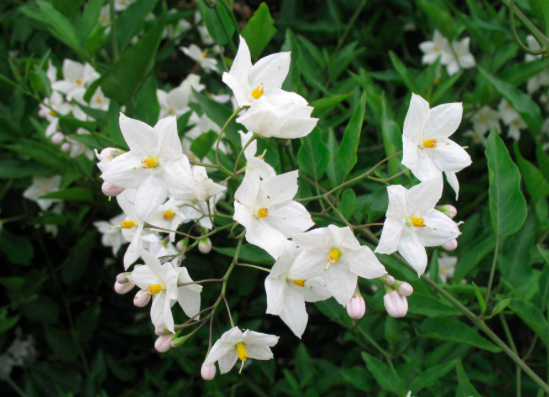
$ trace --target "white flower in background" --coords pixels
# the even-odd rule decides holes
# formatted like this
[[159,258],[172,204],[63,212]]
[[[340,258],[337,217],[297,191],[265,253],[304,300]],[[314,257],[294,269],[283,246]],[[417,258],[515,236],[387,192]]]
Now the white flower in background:
[[521,135],[520,130],[527,128],[527,124],[525,122],[516,110],[504,99],[502,99],[498,107],[503,121],[505,125],[509,126],[508,135],[509,137],[515,140],[519,140]]
[[490,131],[494,128],[498,128],[498,131],[501,131],[501,126],[499,121],[501,116],[499,111],[490,108],[489,106],[485,105],[474,114],[471,118],[475,132],[480,135],[483,135]]
[[[168,93],[162,90],[157,90],[157,96],[160,107],[160,114],[159,119],[173,115],[179,117],[192,109],[187,105],[193,100],[194,100],[193,89],[199,92],[203,90],[205,86],[199,82],[200,77],[191,73],[179,86],[174,88]],[[193,112],[190,119],[191,124],[198,122],[198,116]]]
[[[167,202],[161,205],[147,217],[146,222],[153,226],[173,230],[175,231],[186,219],[176,204],[175,199],[170,198]],[[170,243],[175,241],[175,232],[169,232]]]
[[[152,255],[157,258],[168,256],[172,256],[180,252],[173,244],[169,242],[169,239],[163,238],[157,233],[153,232],[142,237],[142,248],[147,250]],[[176,258],[172,263],[176,268],[178,263],[179,258]]]
[[9,354],[5,353],[5,354],[0,355],[0,374],[2,374],[9,377],[15,365],[15,361]]
[[126,189],[124,192],[116,196],[118,204],[125,214],[124,220],[120,222],[121,231],[123,236],[126,241],[131,242],[124,256],[124,266],[126,270],[140,257],[142,245],[142,236],[144,225],[144,220],[138,216],[134,205],[136,193],[135,189]]
[[122,233],[121,223],[126,219],[126,214],[122,213],[112,218],[108,221],[100,221],[94,222],[94,225],[102,235],[101,241],[104,246],[108,247],[112,247],[113,256],[117,257],[116,256],[120,248],[125,242]]
[[193,166],[193,177],[196,184],[196,189],[193,198],[203,201],[223,193],[228,189],[226,187],[216,183],[208,177],[206,168],[202,166]]
[[104,96],[103,92],[102,91],[100,86],[95,92],[91,98],[90,102],[89,103],[89,107],[92,108],[101,110],[106,111],[109,109],[110,101],[110,99]]
[[[71,146],[69,154],[72,159],[84,153],[88,159],[93,160],[94,156],[94,152],[88,148],[88,146],[81,142],[72,138],[71,139],[71,135],[67,135],[66,139],[70,144]],[[76,132],[77,135],[89,135],[90,132],[82,128],[78,128]]]
[[235,193],[235,212],[233,218],[246,228],[246,240],[250,243],[258,246],[266,251],[276,259],[279,255],[285,241],[294,234],[303,232],[314,225],[310,215],[302,204],[292,201],[298,190],[297,178],[298,178],[298,170],[261,180],[257,172],[247,171],[242,183]]
[[33,181],[31,186],[26,189],[23,194],[23,197],[35,201],[39,206],[43,210],[47,210],[52,204],[56,202],[62,201],[58,199],[40,199],[40,197],[52,192],[58,191],[60,188],[62,180],[62,177],[58,175],[50,177],[33,177]]
[[194,191],[195,185],[187,157],[183,154],[177,131],[177,123],[175,117],[168,117],[159,121],[154,128],[140,121],[129,118],[120,113],[120,128],[130,151],[120,155],[113,159],[101,177],[116,186],[128,189],[137,189],[135,203],[136,214],[140,219],[144,219],[158,207],[167,197],[168,193],[176,199]]
[[427,256],[425,247],[439,246],[458,237],[461,233],[457,224],[444,214],[434,208],[442,194],[442,178],[438,177],[416,185],[408,190],[400,185],[388,186],[389,204],[380,240],[375,252],[383,254],[391,254],[398,250],[403,257],[417,272],[419,277],[423,274],[427,265]]
[[[210,130],[215,132],[219,135],[221,128],[215,123],[204,113],[198,120],[195,126],[184,134],[182,141],[183,152],[188,156],[189,160],[194,162],[199,161],[203,162],[207,164],[211,164],[211,161],[205,157],[202,159],[198,158],[191,150],[192,142],[201,135],[210,131]],[[225,153],[231,153],[230,149],[222,142],[219,143],[219,151]],[[211,146],[215,149],[216,142]]]
[[443,171],[447,173],[447,179],[456,192],[456,198],[459,191],[459,186],[455,173],[470,165],[472,161],[468,153],[460,146],[448,138],[457,130],[462,118],[463,108],[461,103],[442,104],[430,110],[428,102],[418,95],[412,94],[410,105],[404,122],[403,133],[403,157],[402,164],[409,168],[421,182],[440,177]]
[[447,256],[443,256],[438,258],[439,276],[443,283],[447,283],[448,278],[453,278],[458,259],[457,257]]
[[90,64],[86,63],[85,65],[68,59],[65,59],[63,63],[63,76],[64,80],[60,80],[52,84],[52,88],[62,93],[66,94],[68,100],[74,99],[83,104],[83,97],[85,93],[87,85],[100,77],[100,76]]
[[[50,233],[54,238],[57,237],[58,233],[58,225],[56,224],[44,224],[43,226],[46,233]],[[50,213],[59,215],[62,214],[64,205],[63,206],[63,202],[61,202],[56,204],[50,209]],[[41,212],[40,211],[39,216],[43,216],[47,212]],[[35,225],[35,228],[37,229],[41,226],[39,225]]]
[[60,93],[56,91],[53,91],[51,97],[45,99],[43,103],[40,104],[39,116],[46,118],[49,124],[45,132],[46,137],[50,137],[56,132],[58,131],[59,123],[58,115],[66,115],[70,113],[72,109],[71,105],[65,101]]
[[197,26],[197,29],[200,35],[202,41],[205,46],[209,46],[214,44],[214,41],[211,35],[205,25],[206,24],[202,24]]
[[327,289],[323,277],[318,277],[305,280],[295,280],[288,277],[293,263],[300,251],[293,242],[285,241],[280,255],[273,266],[269,275],[265,280],[265,288],[267,296],[267,314],[280,315],[280,317],[296,335],[300,338],[305,330],[308,320],[308,316],[304,302],[315,302],[328,299],[331,295]]
[[260,333],[248,330],[242,332],[238,327],[234,327],[223,334],[219,340],[217,340],[203,363],[206,367],[218,362],[221,374],[225,374],[231,370],[239,358],[242,362],[242,367],[248,358],[260,360],[269,360],[274,357],[270,348],[277,344],[279,337],[272,335]]
[[114,7],[116,11],[121,11],[125,10],[128,6],[134,2],[136,0],[114,0]]
[[309,106],[306,100],[297,94],[280,90],[274,90],[268,95],[263,95],[247,110],[245,114],[239,117],[236,121],[245,126],[248,130],[265,137],[275,137],[287,139],[293,139],[303,137],[309,134],[314,128],[318,122],[318,118],[310,118],[313,108]]
[[437,30],[435,30],[432,41],[422,42],[419,46],[420,49],[424,54],[422,58],[422,63],[427,64],[433,64],[441,56],[441,64],[446,64],[452,60],[452,49],[448,40]]
[[306,280],[317,277],[323,276],[328,290],[341,305],[346,306],[351,299],[357,287],[358,276],[368,279],[378,278],[388,273],[368,246],[361,246],[349,227],[340,228],[330,224],[327,228],[320,228],[304,233],[292,235],[293,243],[304,249],[295,260],[290,272],[290,278],[296,280]]
[[26,339],[22,339],[22,333],[20,329],[16,329],[16,338],[11,344],[7,351],[11,356],[14,360],[16,366],[24,366],[24,362],[29,360],[33,360],[37,354],[35,347],[34,348],[35,343],[32,335],[28,335]]
[[52,62],[51,59],[48,59],[48,68],[46,72],[46,75],[50,82],[50,84],[54,84],[57,80],[57,68],[54,67]]
[[483,134],[479,133],[474,130],[468,130],[463,133],[463,136],[468,137],[472,139],[473,144],[481,144],[486,147],[487,141],[485,134]]
[[[535,93],[537,91],[543,86],[549,86],[549,70],[544,70],[536,75],[529,79],[527,85],[527,89],[529,94]],[[542,49],[537,41],[532,35],[528,35],[527,38],[528,46],[531,50],[536,51]],[[537,59],[542,59],[542,55],[525,54],[525,62],[530,62]]]
[[450,61],[446,63],[447,69],[448,74],[451,76],[458,72],[460,69],[466,69],[473,68],[476,64],[474,57],[470,52],[469,47],[470,42],[470,38],[468,37],[458,41],[452,42],[452,49]]
[[[190,30],[192,27],[191,23],[182,17],[181,19],[177,20],[175,24],[171,22],[167,24],[163,32],[162,37],[163,39],[167,38],[173,40],[177,39],[184,33]],[[177,13],[177,9],[173,9],[168,12],[168,14],[173,14]],[[177,40],[178,42],[182,40]],[[154,13],[153,18],[154,20]]]
[[222,94],[218,95],[210,94],[211,98],[217,102],[221,103],[225,103],[231,100],[232,97],[228,94]]
[[208,58],[206,52],[202,51],[196,44],[192,44],[188,47],[180,47],[181,50],[189,57],[194,60],[206,71],[217,71],[217,61],[212,58]]
[[[254,171],[258,173],[261,178],[264,179],[275,176],[276,172],[273,167],[264,160],[264,154],[256,156],[257,148],[257,140],[255,140],[251,143],[250,143],[244,152],[245,157],[247,162],[246,169],[250,171]],[[243,148],[253,136],[252,132],[245,133],[241,131],[239,131],[241,138],[241,144]]]
[[202,286],[195,284],[182,287],[177,286],[178,282],[184,283],[193,282],[185,267],[179,268],[173,267],[172,263],[168,262],[161,265],[159,260],[145,250],[141,250],[141,255],[147,266],[138,266],[131,274],[131,281],[143,290],[152,295],[151,318],[153,325],[158,326],[165,326],[170,332],[174,333],[174,322],[171,310],[172,305],[177,301],[180,305],[187,316],[191,317],[197,314],[200,310],[200,294],[202,290]]
[[100,22],[102,26],[106,26],[106,25],[110,24],[110,8],[109,4],[105,4],[107,5],[103,6],[100,12],[99,18],[99,22]]

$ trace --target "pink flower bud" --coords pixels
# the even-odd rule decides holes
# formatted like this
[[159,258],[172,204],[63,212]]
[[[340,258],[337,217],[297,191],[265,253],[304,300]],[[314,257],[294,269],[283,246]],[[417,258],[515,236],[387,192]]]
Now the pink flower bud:
[[350,317],[357,320],[361,319],[365,314],[366,310],[366,305],[364,299],[360,296],[354,296],[346,306],[347,312],[349,316]]
[[210,239],[208,238],[207,238],[200,240],[200,241],[198,245],[199,251],[204,254],[208,254],[211,250],[212,248],[212,244]]
[[440,206],[436,206],[436,209],[443,213],[447,216],[452,219],[457,215],[457,210],[455,206],[451,205],[444,205]]
[[456,249],[457,249],[458,245],[457,239],[453,239],[443,244],[442,246],[445,250],[452,251]]
[[412,286],[408,283],[406,282],[402,282],[399,287],[398,289],[398,293],[401,295],[406,297],[412,295],[414,291]]
[[121,273],[117,275],[116,280],[119,284],[124,284],[128,282],[130,282],[124,273]]
[[176,244],[176,246],[177,250],[182,251],[188,246],[188,238],[184,238],[186,239],[179,240]]
[[67,142],[66,142],[61,145],[61,150],[64,152],[69,152],[71,149],[71,144]]
[[395,318],[399,318],[403,317],[407,314],[408,308],[408,303],[406,297],[402,296],[396,291],[392,291],[384,296],[384,304],[387,311],[389,315]]
[[144,307],[148,304],[151,299],[151,295],[146,291],[142,290],[138,291],[135,297],[133,302],[136,307]]
[[103,156],[109,160],[113,160],[113,154],[116,150],[115,148],[109,147],[104,149],[99,153]]
[[102,191],[105,195],[109,197],[113,197],[117,196],[123,192],[124,192],[125,188],[121,188],[110,183],[105,181],[102,185]]
[[215,364],[212,364],[208,366],[202,366],[201,370],[201,374],[204,380],[209,381],[213,380],[216,374],[216,368]]
[[166,335],[166,330],[164,326],[155,326],[155,334],[158,336],[162,336]]
[[155,344],[155,348],[157,351],[161,353],[166,352],[171,349],[172,345],[171,346],[172,339],[172,335],[165,335],[163,336],[159,336],[156,341]]
[[116,293],[121,294],[125,294],[129,292],[135,286],[136,285],[130,282],[129,282],[122,284],[115,282],[114,288]]
[[395,278],[392,276],[388,275],[386,278],[386,284],[389,286],[393,285],[395,281]]
[[65,139],[65,135],[64,134],[60,132],[57,132],[52,136],[51,141],[55,144],[60,145],[63,141]]

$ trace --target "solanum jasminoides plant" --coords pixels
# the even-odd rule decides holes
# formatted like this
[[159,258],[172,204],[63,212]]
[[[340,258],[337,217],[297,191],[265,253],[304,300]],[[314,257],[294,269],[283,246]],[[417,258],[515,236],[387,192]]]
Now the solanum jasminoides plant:
[[329,1],[312,4],[299,0],[284,0],[265,3],[230,0],[35,0],[0,4],[4,36],[0,48],[0,257],[5,268],[0,280],[6,299],[0,310],[0,388],[2,395],[37,396],[178,395],[345,396],[520,396],[549,394],[547,362],[549,338],[549,214],[549,4],[541,0],[475,0]]

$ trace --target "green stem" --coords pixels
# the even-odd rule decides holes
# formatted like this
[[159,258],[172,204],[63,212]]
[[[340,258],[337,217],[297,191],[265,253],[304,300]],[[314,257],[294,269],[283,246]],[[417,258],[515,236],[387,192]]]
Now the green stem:
[[227,168],[222,165],[219,159],[219,145],[221,141],[223,135],[230,122],[242,111],[244,107],[238,107],[233,113],[226,122],[222,128],[216,143],[216,159],[217,163],[220,168],[219,168],[229,175],[233,175],[233,173],[227,169]]
[[345,40],[351,29],[351,28],[355,26],[356,19],[357,19],[360,13],[365,6],[367,2],[367,0],[362,0],[358,7],[356,8],[354,13],[349,21],[343,34],[339,40],[337,46],[335,50],[336,55],[337,54],[341,48]]
[[495,270],[497,265],[497,261],[499,250],[499,238],[500,240],[499,233],[498,233],[496,237],[496,244],[495,249],[494,256],[490,273],[489,280],[486,293],[485,296],[485,302],[488,306],[488,302],[490,295],[492,287]]
[[[509,344],[514,352],[518,355],[518,352],[510,331],[506,320],[503,314],[501,312],[499,315],[503,327]],[[517,364],[516,373],[516,393],[517,397],[521,397],[521,369]]]
[[388,364],[392,371],[395,375],[397,374],[393,364],[392,361],[390,354],[381,347],[368,333],[361,328],[360,327],[356,327],[356,328],[363,336],[366,340],[370,343],[384,356],[387,361]]
[[258,134],[254,133],[253,135],[244,146],[238,155],[235,164],[235,169],[234,167],[233,177],[236,178],[238,170],[238,165],[241,157],[244,152],[252,142],[254,142],[259,136]]
[[[519,9],[515,7],[515,0],[501,0],[510,10],[510,18],[511,28],[516,41],[522,49],[526,52],[534,55],[538,55],[547,52],[549,45],[549,40]],[[536,39],[540,45],[542,53],[537,53],[525,46],[520,40],[517,35],[514,21],[515,15],[519,20],[530,32]]]
[[5,381],[22,397],[28,397],[26,393],[8,376],[4,376],[6,377],[0,377],[0,380],[4,380]]
[[267,272],[271,273],[271,270],[266,268],[254,265],[248,264],[246,264],[236,263],[237,266],[243,266],[253,268]]
[[110,19],[112,23],[111,28],[111,41],[113,57],[113,61],[116,62],[118,59],[119,54],[118,50],[117,35],[117,25],[115,21],[116,17],[114,2],[114,0],[109,0],[109,9]]

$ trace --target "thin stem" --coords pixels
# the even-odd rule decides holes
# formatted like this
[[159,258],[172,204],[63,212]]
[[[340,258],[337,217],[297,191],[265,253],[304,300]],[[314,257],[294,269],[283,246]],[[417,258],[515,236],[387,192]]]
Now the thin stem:
[[111,34],[111,43],[113,56],[113,60],[115,63],[118,59],[119,54],[118,50],[117,35],[117,25],[115,21],[116,17],[115,9],[114,0],[109,0],[109,9],[110,21],[112,22],[111,29],[112,29]]
[[361,328],[360,327],[356,327],[356,328],[363,336],[369,342],[386,358],[388,364],[392,371],[392,372],[396,374],[396,371],[393,365],[392,360],[390,354],[381,347],[370,335]]
[[233,327],[234,329],[235,325],[232,316],[229,306],[229,305],[226,299],[225,294],[222,294],[223,299],[225,303],[228,314],[230,319],[232,329]]
[[[518,38],[515,27],[514,19],[516,14],[516,16],[524,26],[524,27],[528,29],[536,39],[545,53],[549,44],[549,39],[517,8],[515,6],[515,0],[501,0],[504,4],[510,8],[510,16],[511,28],[515,37]],[[535,55],[539,55],[532,50],[527,47],[525,47],[519,39],[517,42],[525,52]]]
[[196,284],[198,284],[208,282],[221,282],[224,280],[222,279],[203,279],[205,280],[201,280],[187,283],[178,283],[177,286],[180,287]]
[[219,159],[219,145],[221,141],[223,135],[226,129],[229,124],[244,108],[245,107],[238,107],[233,113],[226,122],[222,128],[219,134],[219,136],[216,143],[216,159],[217,163],[220,168],[221,169],[229,175],[230,175],[234,174],[226,168],[222,165]]
[[[518,355],[518,352],[510,331],[506,320],[503,314],[500,312],[499,317],[500,319],[509,344],[514,352]],[[521,397],[521,369],[517,364],[516,373],[516,393],[517,397]]]
[[6,377],[0,377],[0,380],[4,380],[5,381],[22,397],[28,397],[26,393],[8,376],[4,376]]
[[337,54],[341,48],[345,40],[351,29],[351,28],[355,26],[355,22],[363,8],[364,8],[367,2],[367,0],[363,0],[356,9],[354,13],[349,21],[343,34],[339,40],[336,48],[335,53]]
[[499,250],[499,233],[497,233],[495,251],[489,278],[487,289],[485,296],[485,301],[487,305],[490,295],[492,287],[497,261]]
[[238,155],[235,164],[235,169],[234,167],[233,177],[236,178],[238,167],[239,162],[242,155],[249,145],[257,139],[259,135],[258,136],[255,132],[253,135],[244,146]]
[[253,268],[267,272],[271,273],[271,270],[266,268],[254,265],[248,264],[246,264],[236,263],[237,266],[241,266]]
[[351,228],[354,226],[349,222],[347,220],[344,216],[334,205],[326,196],[322,196],[325,200],[334,211],[340,217],[343,222],[344,223]]

